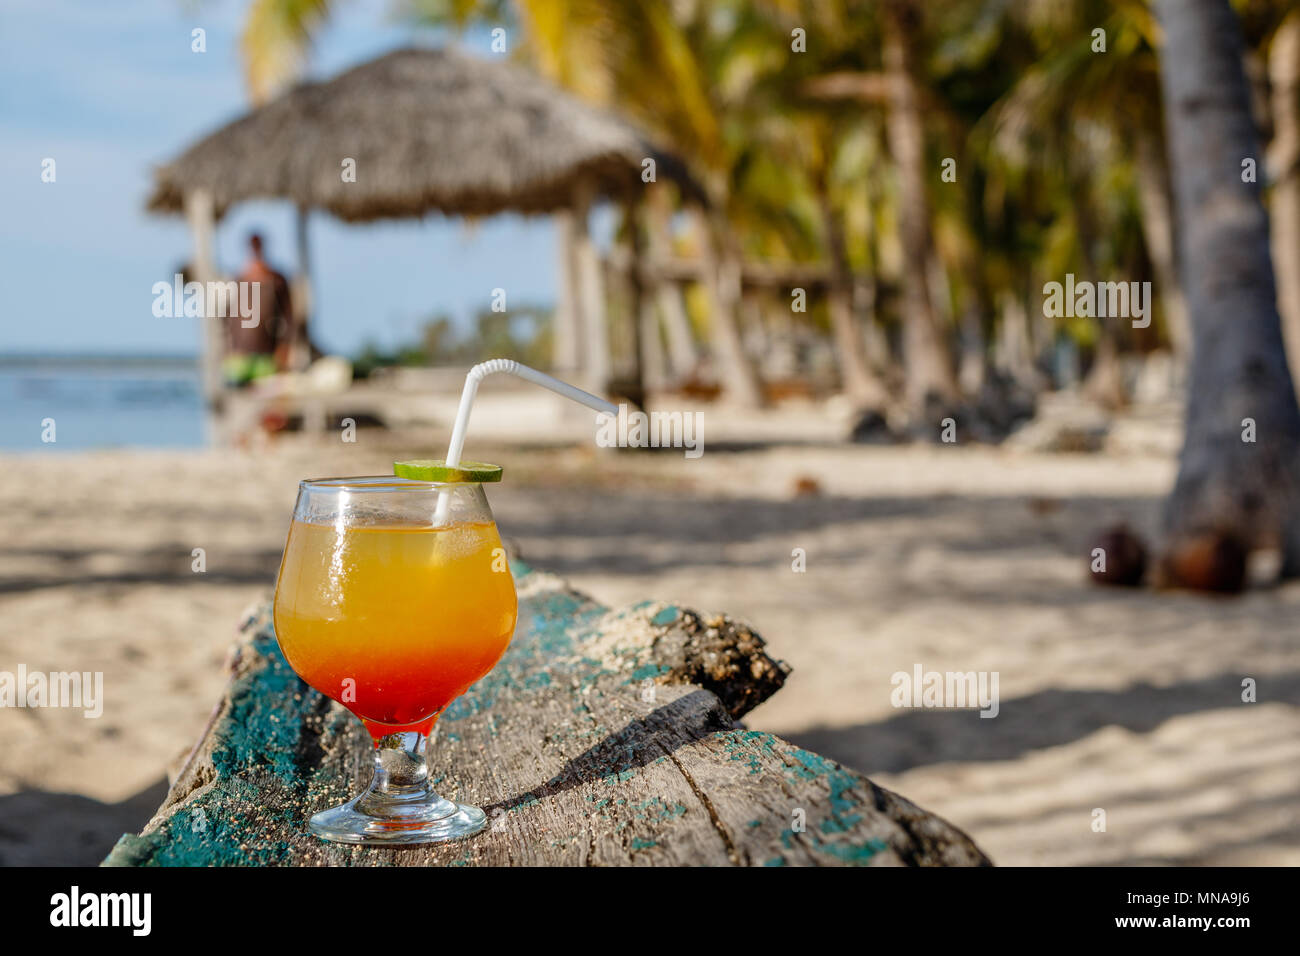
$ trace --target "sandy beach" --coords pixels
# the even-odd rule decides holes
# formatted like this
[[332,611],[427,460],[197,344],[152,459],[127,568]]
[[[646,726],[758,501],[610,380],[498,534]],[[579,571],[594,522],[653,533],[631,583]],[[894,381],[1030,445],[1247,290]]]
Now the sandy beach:
[[[678,453],[476,447],[474,456],[507,464],[507,480],[490,493],[500,528],[529,561],[613,606],[655,597],[746,619],[795,670],[787,686],[746,721],[846,763],[965,829],[999,864],[1300,864],[1300,645],[1294,640],[1300,585],[1261,589],[1237,599],[1094,588],[1085,581],[1088,536],[1118,518],[1152,530],[1175,466],[1166,454],[1055,455],[963,446],[888,448],[774,445],[711,450],[693,462]],[[0,546],[0,669],[103,671],[105,694],[102,718],[49,708],[0,711],[0,864],[97,863],[121,832],[141,827],[165,794],[167,768],[194,743],[223,687],[223,667],[245,607],[270,594],[299,477],[383,472],[419,446],[365,431],[355,445],[283,443],[270,452],[96,452],[5,456],[0,476],[6,538]],[[1001,710],[991,721],[970,710],[896,709],[891,703],[891,674],[925,669],[998,672]],[[1241,702],[1242,679],[1257,681],[1258,703]],[[795,548],[806,554],[806,572],[792,570]],[[195,548],[204,549],[204,573],[192,571]],[[1106,832],[1093,831],[1096,809],[1105,810]]]

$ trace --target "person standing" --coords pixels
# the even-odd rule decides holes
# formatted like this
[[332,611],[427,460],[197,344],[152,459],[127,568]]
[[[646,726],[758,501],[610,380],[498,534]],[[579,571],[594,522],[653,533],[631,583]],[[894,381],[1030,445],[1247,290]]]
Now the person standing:
[[258,322],[245,328],[244,320],[237,314],[226,317],[226,339],[227,353],[222,367],[228,384],[242,386],[277,372],[289,369],[295,333],[289,282],[285,276],[273,268],[265,258],[263,237],[258,233],[252,233],[248,239],[249,258],[238,278],[239,283],[257,284]]

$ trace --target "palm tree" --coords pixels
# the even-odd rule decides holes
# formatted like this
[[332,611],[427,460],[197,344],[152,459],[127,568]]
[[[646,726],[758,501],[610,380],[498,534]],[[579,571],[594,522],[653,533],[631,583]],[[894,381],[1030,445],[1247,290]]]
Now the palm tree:
[[1194,341],[1185,437],[1176,482],[1165,508],[1166,555],[1162,567],[1169,583],[1235,589],[1243,584],[1245,552],[1270,542],[1281,546],[1284,574],[1300,574],[1300,412],[1286,361],[1269,252],[1269,225],[1257,182],[1243,182],[1242,160],[1260,156],[1243,64],[1241,31],[1227,0],[1155,0],[1165,40],[1160,60],[1170,156],[1179,218],[1184,288],[1189,302]]
[[785,54],[765,58],[766,71],[754,85],[745,113],[751,119],[744,177],[736,184],[737,223],[742,235],[763,237],[767,245],[752,250],[761,259],[805,258],[829,267],[825,304],[843,391],[859,412],[884,418],[891,397],[881,375],[869,360],[866,348],[867,326],[874,321],[874,308],[861,291],[862,266],[874,267],[869,249],[870,225],[851,213],[873,214],[869,177],[863,173],[881,136],[880,124],[855,106],[809,102],[803,91],[806,80],[821,73],[824,52],[842,41],[848,11],[842,4],[820,3],[805,18],[796,11],[777,10],[768,29],[784,43],[790,22],[802,24],[810,48],[823,51],[823,56]]
[[1268,60],[1271,92],[1270,99],[1273,139],[1270,147],[1268,167],[1274,179],[1270,205],[1273,222],[1273,261],[1279,284],[1279,307],[1282,317],[1293,379],[1300,379],[1300,10],[1293,10],[1270,39]]
[[281,87],[298,78],[303,70],[312,37],[328,18],[333,4],[328,0],[252,0],[246,14],[241,46],[246,82],[251,100],[256,104],[264,103]]
[[[735,203],[734,181],[745,144],[737,135],[734,119],[748,86],[717,82],[722,72],[743,76],[751,69],[744,61],[762,53],[762,46],[749,41],[745,34],[759,26],[749,4],[683,5],[661,0],[513,0],[508,9],[525,38],[524,53],[542,75],[594,102],[629,114],[690,164],[708,194],[711,206],[694,217],[705,265],[705,283],[711,302],[708,328],[725,393],[735,404],[752,407],[762,402],[756,368],[744,350],[740,326],[742,265],[741,246],[728,222]],[[503,14],[502,4],[466,2],[416,4],[430,22],[460,25]]]
[[[1179,285],[1168,169],[1160,130],[1162,123],[1154,17],[1143,3],[1102,0],[1070,0],[1058,4],[1009,7],[1012,21],[1036,37],[1036,61],[1022,71],[1013,88],[990,112],[985,122],[993,127],[990,137],[1004,141],[1031,134],[1038,143],[1034,162],[1040,167],[1070,171],[1073,177],[1050,192],[1077,201],[1068,212],[1075,221],[1092,217],[1087,207],[1097,205],[1095,196],[1084,198],[1078,190],[1088,189],[1116,165],[1132,166],[1132,187],[1141,211],[1139,223],[1161,301],[1169,344],[1182,363],[1189,359],[1191,343],[1186,304]],[[1081,131],[1106,130],[1119,146],[1110,156],[1099,155],[1081,142]],[[1101,327],[1099,348],[1114,352],[1116,328]],[[1095,51],[1093,29],[1102,28],[1107,43],[1105,54]],[[1117,371],[1101,367],[1097,384]],[[1079,258],[1084,266],[1092,250],[1080,247]]]
[[[705,284],[711,296],[710,332],[724,390],[736,404],[750,406],[761,403],[761,391],[753,364],[744,351],[740,329],[741,281],[740,248],[726,221],[732,203],[731,178],[737,154],[724,129],[724,120],[735,104],[718,98],[714,72],[753,52],[751,44],[733,44],[735,32],[712,29],[714,11],[695,6],[684,18],[669,0],[607,2],[584,0],[409,0],[407,7],[420,22],[461,27],[473,22],[508,23],[523,32],[527,54],[540,74],[590,100],[630,112],[690,162],[699,173],[711,201],[711,210],[696,217],[706,262]],[[310,38],[331,11],[330,0],[253,0],[246,22],[243,45],[248,83],[255,98],[263,98],[301,69]],[[738,29],[754,23],[747,4],[733,4]]]
[[811,170],[822,226],[822,242],[831,270],[828,299],[828,312],[845,391],[859,411],[883,415],[889,400],[887,389],[881,378],[871,366],[866,355],[864,331],[854,313],[853,302],[854,283],[842,216],[832,196],[831,169],[833,132],[823,128],[817,163]]
[[811,79],[805,88],[810,95],[827,101],[849,100],[884,108],[886,137],[897,180],[896,213],[904,261],[902,273],[903,357],[908,411],[917,425],[925,421],[927,404],[937,400],[944,414],[959,401],[959,390],[947,332],[942,326],[930,283],[937,256],[931,229],[932,207],[926,184],[933,171],[927,162],[922,85],[918,60],[922,29],[920,7],[910,0],[887,0],[880,5],[870,31],[860,26],[853,39],[869,38],[880,46],[882,67],[879,71],[828,68],[824,75]]
[[889,0],[883,5],[884,21],[883,62],[889,93],[888,129],[890,147],[899,177],[899,226],[906,263],[903,276],[904,308],[904,354],[908,402],[915,414],[923,411],[930,400],[939,399],[945,414],[958,399],[959,392],[951,354],[931,297],[927,272],[934,257],[926,183],[927,176],[921,103],[918,87],[917,36],[920,30],[920,9],[910,0]]

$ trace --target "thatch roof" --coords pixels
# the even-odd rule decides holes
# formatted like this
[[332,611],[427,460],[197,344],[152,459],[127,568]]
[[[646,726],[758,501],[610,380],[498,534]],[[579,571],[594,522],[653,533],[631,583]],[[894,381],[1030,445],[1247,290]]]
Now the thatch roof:
[[[601,196],[630,196],[645,187],[640,177],[644,158],[655,157],[657,178],[675,180],[698,200],[699,193],[679,161],[656,150],[628,124],[583,103],[510,62],[479,60],[451,49],[403,49],[356,67],[326,82],[302,84],[205,137],[172,162],[156,170],[150,211],[182,212],[184,192],[201,187],[211,192],[218,217],[235,202],[278,197],[312,208],[324,209],[346,221],[421,216],[434,210],[450,215],[485,215],[505,211],[547,213],[570,204],[577,183],[590,183]],[[344,182],[341,173],[344,158],[355,159],[356,182]]]

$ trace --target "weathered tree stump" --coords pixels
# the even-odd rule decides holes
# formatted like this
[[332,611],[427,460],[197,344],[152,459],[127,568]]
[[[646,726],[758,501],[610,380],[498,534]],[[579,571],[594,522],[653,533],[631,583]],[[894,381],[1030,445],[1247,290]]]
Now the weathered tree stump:
[[737,623],[655,603],[612,611],[569,589],[562,580],[515,563],[521,620],[504,660],[440,718],[429,752],[430,774],[442,794],[485,807],[490,828],[465,842],[405,848],[354,847],[323,843],[304,829],[308,815],[352,796],[370,779],[371,743],[359,720],[297,679],[279,652],[266,605],[249,618],[228,689],[158,812],[140,835],[123,835],[105,865],[772,865],[853,864],[970,865],[990,862],[964,833],[856,773],[772,735],[745,730],[736,719],[781,687],[789,668],[765,654],[762,639]]

